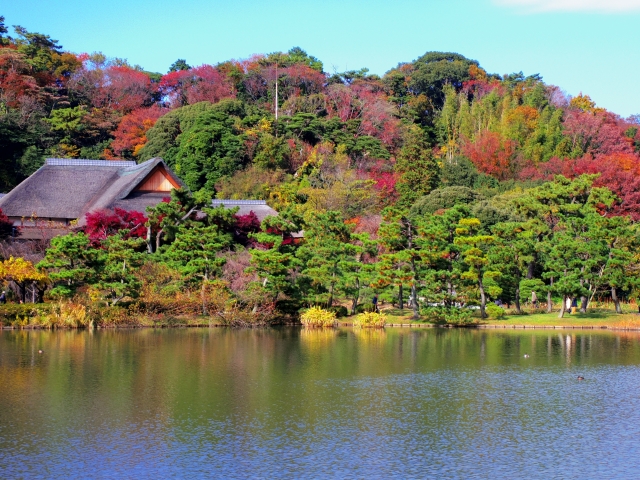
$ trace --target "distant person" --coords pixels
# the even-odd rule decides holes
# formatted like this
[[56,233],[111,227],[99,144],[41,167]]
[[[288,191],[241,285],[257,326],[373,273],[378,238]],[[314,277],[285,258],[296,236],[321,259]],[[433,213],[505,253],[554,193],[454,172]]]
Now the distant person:
[[2,292],[0,295],[0,304],[6,304],[6,293],[7,292],[3,291]]
[[380,311],[378,309],[378,298],[377,294],[374,294],[372,301],[373,307],[374,307],[374,311],[376,312]]
[[538,300],[537,295],[535,291],[532,291],[531,296],[531,301],[534,308],[538,308]]

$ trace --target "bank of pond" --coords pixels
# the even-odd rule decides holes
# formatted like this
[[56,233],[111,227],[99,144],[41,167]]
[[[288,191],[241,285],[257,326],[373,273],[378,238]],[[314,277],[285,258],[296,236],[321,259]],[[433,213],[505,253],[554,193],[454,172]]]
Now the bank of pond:
[[418,319],[414,319],[410,309],[386,308],[376,311],[363,311],[355,315],[343,315],[344,307],[330,309],[315,307],[302,310],[295,315],[284,315],[271,311],[246,311],[229,306],[225,309],[212,309],[208,315],[183,314],[178,307],[172,312],[170,308],[136,303],[107,307],[101,304],[96,304],[66,301],[31,304],[11,304],[0,305],[0,327],[6,329],[66,329],[131,328],[222,327],[249,328],[285,325],[300,325],[310,328],[352,327],[371,328],[397,327],[494,328],[564,328],[640,330],[640,317],[634,304],[625,306],[624,313],[619,314],[607,304],[591,309],[586,313],[576,312],[560,319],[556,312],[544,312],[534,309],[482,319],[476,314],[466,315],[462,321],[444,317],[435,309],[425,311]]

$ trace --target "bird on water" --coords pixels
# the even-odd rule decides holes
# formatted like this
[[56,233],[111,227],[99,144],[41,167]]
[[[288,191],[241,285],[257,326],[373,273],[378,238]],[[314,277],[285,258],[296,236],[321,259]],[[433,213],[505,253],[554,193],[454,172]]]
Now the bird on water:
[[585,378],[583,376],[579,375],[577,378],[577,380],[584,380]]
[[44,353],[43,350],[38,350],[39,355],[40,354]]
[[524,358],[529,358],[530,357],[529,354],[524,354]]

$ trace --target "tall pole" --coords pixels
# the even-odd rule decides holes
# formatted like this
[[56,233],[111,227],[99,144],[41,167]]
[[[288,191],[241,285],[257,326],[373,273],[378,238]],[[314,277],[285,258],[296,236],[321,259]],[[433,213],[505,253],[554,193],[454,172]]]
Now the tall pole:
[[275,125],[276,129],[275,133],[277,138],[278,131],[277,130],[278,110],[278,62],[276,62],[276,66],[275,93]]

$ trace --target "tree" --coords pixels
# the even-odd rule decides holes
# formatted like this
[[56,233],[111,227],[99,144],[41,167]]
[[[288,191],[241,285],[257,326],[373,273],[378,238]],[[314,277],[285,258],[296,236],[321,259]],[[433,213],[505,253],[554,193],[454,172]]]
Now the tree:
[[194,194],[184,189],[173,189],[171,192],[171,197],[153,207],[147,207],[148,220],[145,224],[147,231],[146,237],[147,249],[150,254],[159,250],[162,242],[170,242],[174,240],[177,231],[180,226],[191,219],[199,209],[203,208],[211,203],[211,194],[203,190],[198,191]]
[[494,279],[500,276],[501,272],[491,269],[487,251],[490,246],[495,243],[495,237],[488,235],[482,235],[477,233],[480,228],[480,223],[478,219],[473,218],[461,219],[456,232],[458,236],[453,243],[461,247],[461,258],[463,263],[467,265],[467,269],[460,278],[472,281],[477,286],[480,296],[480,308],[481,318],[486,318],[486,309],[487,293],[500,294],[499,290],[495,288],[493,292],[487,292],[485,285],[485,279]]
[[535,257],[535,234],[533,230],[527,228],[527,224],[520,222],[499,223],[493,227],[492,232],[497,242],[490,250],[488,255],[490,260],[492,270],[501,272],[500,280],[509,280],[514,290],[514,299],[517,314],[521,312],[521,297],[520,286],[522,279],[527,276],[528,270]]
[[399,204],[407,208],[412,206],[418,198],[428,194],[437,187],[439,180],[439,167],[430,150],[423,133],[418,127],[412,126],[405,137],[405,143],[396,161],[395,170],[398,175],[398,180],[396,184],[396,188],[399,194]]
[[410,304],[413,310],[413,318],[418,319],[419,315],[418,295],[420,280],[420,269],[421,253],[418,240],[418,228],[414,220],[404,211],[396,208],[388,207],[383,212],[383,221],[379,230],[379,241],[383,249],[378,267],[377,286],[397,285],[399,289],[399,305],[402,309],[402,286],[407,282],[410,286]]
[[185,281],[194,283],[199,282],[201,286],[202,314],[207,316],[206,299],[206,285],[212,280],[221,275],[225,260],[217,255],[222,251],[230,247],[232,240],[231,234],[223,232],[217,225],[207,225],[201,222],[190,225],[181,224],[176,232],[174,241],[162,252],[163,258],[181,272]]
[[155,124],[158,119],[168,111],[155,105],[148,108],[137,109],[128,114],[123,117],[114,133],[114,140],[111,145],[114,153],[120,157],[131,158],[138,156],[141,150],[147,142],[147,133]]
[[55,287],[51,291],[51,296],[69,297],[76,293],[79,287],[96,282],[98,273],[102,263],[101,252],[97,249],[92,248],[89,237],[83,232],[56,237],[51,240],[51,247],[46,251],[45,258],[35,267],[47,272]]
[[345,279],[343,268],[347,262],[352,261],[357,251],[351,244],[351,229],[344,221],[340,213],[335,211],[328,212],[315,214],[313,219],[306,222],[304,244],[297,250],[297,257],[304,263],[302,274],[308,277],[313,290],[309,293],[307,299],[310,304],[323,304],[330,308],[333,304],[336,292]]
[[186,63],[186,60],[182,59],[178,59],[170,66],[169,71],[170,72],[182,71],[191,69],[191,66]]
[[48,280],[47,275],[37,270],[31,262],[19,257],[19,258],[10,257],[8,260],[5,260],[0,263],[0,278],[4,281],[12,281],[18,288],[19,294],[21,299],[21,303],[26,303],[26,290],[27,284],[32,283],[45,284]]
[[102,210],[85,213],[85,219],[86,225],[83,230],[87,234],[93,246],[99,246],[107,238],[116,235],[120,232],[126,230],[123,239],[134,238],[144,238],[147,230],[145,225],[148,220],[141,212],[133,211],[127,211],[116,207],[113,211],[107,210]]
[[261,248],[250,249],[251,257],[251,271],[258,275],[263,289],[271,295],[275,303],[281,293],[291,298],[299,296],[299,285],[297,279],[300,268],[302,264],[295,254],[298,246],[292,235],[303,230],[304,220],[290,208],[280,212],[278,216],[268,216],[262,222],[261,231],[251,236],[259,243]]
[[136,274],[137,269],[143,264],[143,255],[139,250],[144,247],[144,239],[136,236],[130,236],[131,232],[125,229],[116,235],[109,236],[103,240],[102,245],[103,252],[101,256],[101,263],[96,282],[92,285],[102,292],[111,304],[113,306],[126,297],[136,298],[141,287],[141,283]]

